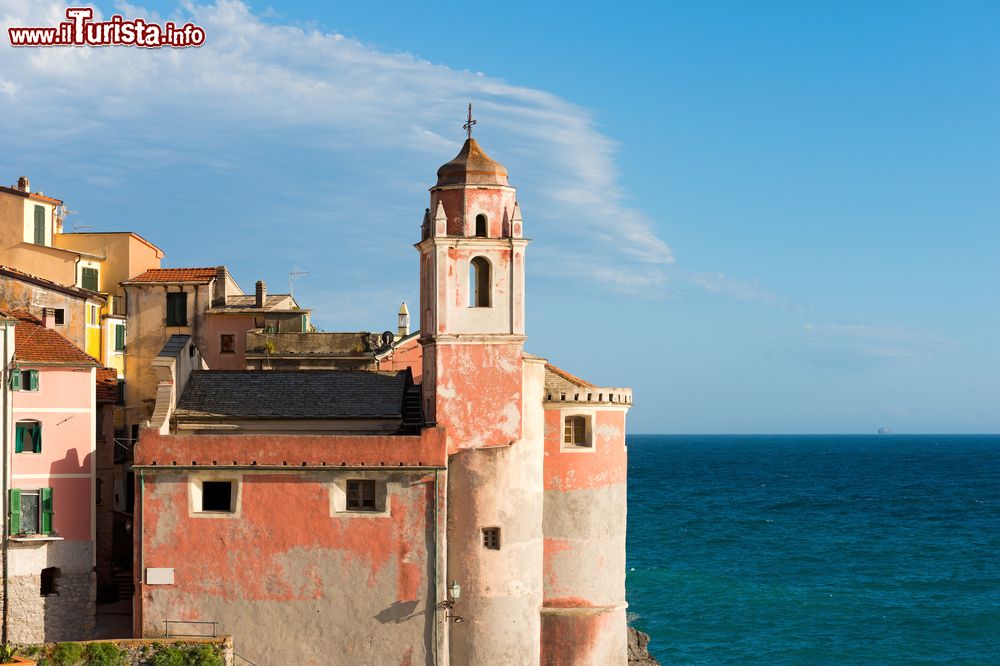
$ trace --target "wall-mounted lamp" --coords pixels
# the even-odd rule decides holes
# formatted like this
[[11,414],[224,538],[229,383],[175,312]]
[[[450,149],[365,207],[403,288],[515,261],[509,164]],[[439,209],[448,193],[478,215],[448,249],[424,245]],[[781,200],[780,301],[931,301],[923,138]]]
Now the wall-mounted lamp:
[[[451,609],[459,599],[461,594],[461,589],[460,585],[457,581],[453,581],[451,585],[448,588],[448,594],[450,598],[442,601],[437,604],[437,609]],[[458,622],[463,621],[459,619]]]

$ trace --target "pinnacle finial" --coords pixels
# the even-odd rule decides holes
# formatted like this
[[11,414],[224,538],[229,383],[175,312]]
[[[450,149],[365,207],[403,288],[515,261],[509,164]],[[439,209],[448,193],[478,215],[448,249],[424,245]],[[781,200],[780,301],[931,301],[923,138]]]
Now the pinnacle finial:
[[469,103],[468,108],[468,113],[467,122],[463,125],[463,129],[467,130],[467,138],[470,139],[472,138],[472,128],[477,122],[472,116],[472,105],[473,104]]

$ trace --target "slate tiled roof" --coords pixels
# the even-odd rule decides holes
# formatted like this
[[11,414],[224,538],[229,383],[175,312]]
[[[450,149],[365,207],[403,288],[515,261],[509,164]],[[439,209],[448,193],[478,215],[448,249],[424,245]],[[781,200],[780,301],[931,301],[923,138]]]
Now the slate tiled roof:
[[164,283],[179,282],[207,283],[216,277],[218,271],[214,268],[170,268],[150,269],[139,275],[128,280],[128,282]]
[[96,382],[96,398],[98,403],[103,404],[115,404],[118,400],[118,380],[117,371],[112,368],[98,368]]
[[54,330],[45,328],[41,321],[29,313],[22,310],[0,312],[4,315],[18,320],[15,326],[15,360],[28,363],[77,365],[82,366],[101,366],[98,361],[81,350]]
[[174,412],[178,420],[212,418],[249,419],[340,419],[401,418],[404,393],[407,387],[407,372],[389,373],[354,371],[193,371]]

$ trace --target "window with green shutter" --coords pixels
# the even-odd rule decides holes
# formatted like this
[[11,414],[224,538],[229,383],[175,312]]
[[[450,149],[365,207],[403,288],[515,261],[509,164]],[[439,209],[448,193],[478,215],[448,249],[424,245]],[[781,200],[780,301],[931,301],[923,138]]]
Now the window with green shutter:
[[29,452],[30,453],[41,453],[42,449],[41,424],[37,421],[20,421],[16,423],[15,434],[15,453]]
[[185,292],[172,292],[166,294],[166,325],[171,326],[187,326],[186,310],[187,302],[187,296]]
[[125,325],[115,325],[115,351],[125,351]]
[[30,535],[35,534],[48,535],[55,534],[54,525],[54,500],[52,488],[40,488],[36,489],[11,489],[9,493],[9,535]]
[[99,273],[97,268],[85,268],[87,267],[81,269],[81,286],[85,289],[93,291],[98,291],[98,283]]
[[37,204],[34,208],[34,226],[33,230],[34,236],[34,244],[45,245],[46,236],[45,229],[45,207]]
[[12,391],[38,391],[39,385],[39,370],[15,369],[10,373],[10,387]]

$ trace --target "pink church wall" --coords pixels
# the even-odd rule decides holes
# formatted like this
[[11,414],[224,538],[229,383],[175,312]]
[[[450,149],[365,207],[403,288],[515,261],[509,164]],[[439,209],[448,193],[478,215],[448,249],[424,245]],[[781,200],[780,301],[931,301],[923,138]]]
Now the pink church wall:
[[[142,501],[137,513],[137,561],[143,571],[151,567],[174,568],[174,584],[138,586],[137,625],[143,636],[160,635],[164,619],[218,621],[222,632],[244,637],[236,650],[256,663],[328,664],[333,656],[345,663],[426,664],[437,618],[435,582],[432,577],[439,529],[434,529],[436,479],[441,512],[446,482],[446,462],[443,433],[435,428],[415,437],[254,435],[165,436],[143,430],[137,453],[137,465],[157,464],[157,470],[144,469],[138,482]],[[333,485],[347,478],[380,478],[388,488],[386,513],[338,512],[331,507]],[[199,478],[239,478],[237,514],[199,514],[191,510],[191,480]],[[280,626],[293,627],[294,631],[274,631]],[[235,461],[244,468],[226,470]],[[268,636],[266,641],[251,640],[252,636]],[[173,461],[189,467],[175,469]],[[312,468],[300,469],[304,460]],[[419,465],[425,469],[399,469]]]
[[436,405],[434,409],[438,425],[443,426],[448,434],[449,453],[464,449],[509,445],[522,437],[522,353],[521,344],[483,343],[475,345],[434,345],[436,372],[434,377],[424,379],[428,386],[435,386]]

